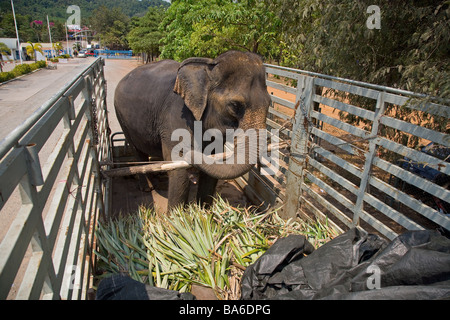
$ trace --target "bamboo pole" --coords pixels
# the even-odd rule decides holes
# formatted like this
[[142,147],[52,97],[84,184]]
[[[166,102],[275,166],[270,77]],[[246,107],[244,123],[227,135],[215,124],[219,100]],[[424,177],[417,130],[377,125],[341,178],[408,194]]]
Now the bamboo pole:
[[[138,174],[143,174],[155,172],[166,172],[174,170],[186,169],[192,166],[186,161],[159,161],[161,162],[152,163],[141,165],[118,168],[103,171],[104,174],[109,177],[113,177],[126,176]],[[288,147],[288,143],[283,142],[282,143],[272,144],[267,147],[267,152],[273,151],[279,149]],[[231,152],[207,156],[216,160],[225,159],[228,157],[233,156]],[[111,165],[111,163],[103,163],[107,164]]]

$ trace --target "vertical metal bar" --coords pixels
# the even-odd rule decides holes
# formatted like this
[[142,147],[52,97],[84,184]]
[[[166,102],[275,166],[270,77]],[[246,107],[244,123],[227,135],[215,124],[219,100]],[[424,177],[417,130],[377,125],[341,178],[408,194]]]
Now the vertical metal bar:
[[309,116],[313,104],[314,84],[314,78],[299,75],[298,79],[297,94],[297,107],[295,111],[295,119],[292,132],[293,136],[291,142],[291,152],[287,174],[286,189],[286,198],[284,210],[280,215],[283,219],[287,219],[295,217],[300,206],[299,199],[301,194],[302,174],[306,164],[306,159],[308,151],[309,127]]
[[41,167],[37,149],[36,144],[33,143],[29,144],[25,147],[27,161],[28,171],[30,178],[31,184],[35,186],[42,186],[44,183]]
[[360,187],[357,193],[357,199],[353,211],[353,225],[355,226],[359,225],[360,218],[363,208],[363,201],[366,190],[368,186],[368,182],[371,172],[372,166],[372,162],[376,154],[378,147],[379,146],[375,143],[375,139],[377,136],[380,123],[380,119],[383,115],[385,110],[385,105],[384,96],[385,92],[380,92],[378,96],[373,124],[371,133],[369,137],[369,150],[366,154],[366,157],[364,166],[364,170],[361,177]]

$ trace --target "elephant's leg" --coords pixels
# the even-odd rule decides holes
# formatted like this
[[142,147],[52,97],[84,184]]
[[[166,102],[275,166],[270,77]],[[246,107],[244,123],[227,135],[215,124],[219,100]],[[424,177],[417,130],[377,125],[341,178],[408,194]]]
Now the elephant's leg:
[[[147,162],[148,160],[148,155],[138,150],[132,145],[132,141],[128,132],[127,127],[124,123],[121,116],[120,117],[120,113],[116,112],[116,116],[125,136],[126,139],[132,148],[136,157],[136,160],[140,162]],[[152,184],[150,180],[149,175],[143,174],[138,174],[139,184],[139,189],[144,192],[149,192],[153,190],[154,190],[153,184]]]
[[199,177],[197,196],[197,202],[201,204],[211,205],[215,194],[215,191],[218,180],[210,176],[203,172],[200,172]]
[[168,208],[169,210],[179,205],[185,204],[188,200],[190,183],[189,174],[187,170],[176,170],[168,172],[169,181],[168,200]]
[[[190,184],[189,171],[181,169],[179,170],[169,171],[168,174],[169,181],[168,194],[168,210],[172,209],[177,206],[182,205],[188,202]],[[164,161],[171,161],[171,154],[172,148],[169,146],[162,143],[162,153]]]

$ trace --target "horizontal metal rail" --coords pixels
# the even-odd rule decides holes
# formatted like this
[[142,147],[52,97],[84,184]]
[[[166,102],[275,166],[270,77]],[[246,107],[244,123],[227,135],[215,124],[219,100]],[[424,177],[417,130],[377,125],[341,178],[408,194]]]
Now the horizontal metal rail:
[[[95,262],[92,252],[95,242],[93,233],[99,216],[105,214],[108,201],[106,186],[100,176],[99,161],[110,160],[109,149],[108,123],[106,105],[106,83],[103,72],[104,60],[98,59],[70,81],[20,126],[4,139],[0,145],[0,209],[7,205],[15,205],[9,201],[16,189],[20,191],[21,203],[17,209],[17,215],[0,245],[0,299],[12,298],[19,299],[82,299],[86,297],[87,290],[92,284],[91,276]],[[15,295],[11,296],[10,290],[13,284],[18,289]],[[44,159],[41,150],[51,151]]]
[[[432,129],[430,123],[449,121],[450,109],[448,101],[404,90],[267,64],[266,69],[268,90],[271,95],[273,106],[269,109],[268,130],[281,127],[283,122],[290,121],[293,129],[286,130],[286,136],[290,141],[290,151],[285,155],[290,161],[285,175],[277,178],[278,186],[273,187],[268,178],[247,179],[248,183],[261,181],[271,192],[270,199],[280,199],[284,204],[283,215],[287,218],[297,216],[315,216],[321,219],[328,218],[338,230],[356,226],[379,233],[391,239],[405,230],[410,230],[442,227],[450,231],[450,216],[442,210],[442,204],[450,205],[449,177],[450,171],[449,161],[411,147],[407,142],[417,140],[423,145],[431,143],[443,147],[450,147],[450,135],[436,126]],[[448,184],[440,184],[435,180],[424,177],[407,169],[405,162],[424,168],[432,168]],[[411,117],[401,117],[396,110],[400,108],[425,119],[432,119],[423,125]],[[257,185],[252,185],[251,190],[259,189]],[[360,99],[367,99],[363,106]]]

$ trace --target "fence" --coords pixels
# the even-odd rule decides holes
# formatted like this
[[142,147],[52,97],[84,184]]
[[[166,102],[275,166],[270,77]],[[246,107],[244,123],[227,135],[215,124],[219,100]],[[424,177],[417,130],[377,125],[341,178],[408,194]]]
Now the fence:
[[[104,61],[99,58],[43,105],[29,118],[2,141],[0,145],[0,209],[6,206],[16,188],[20,189],[21,204],[17,211],[17,215],[0,245],[0,299],[7,299],[13,284],[18,288],[15,299],[85,299],[88,287],[92,286],[90,276],[94,268],[95,259],[91,253],[96,242],[93,235],[97,218],[108,210],[108,186],[102,182],[99,171],[99,160],[109,159],[109,141],[107,123],[105,78],[103,72]],[[52,151],[44,160],[41,152],[45,149]],[[16,277],[20,270],[25,270],[22,276]]]
[[[448,119],[450,114],[449,106],[436,103],[425,97],[411,92],[266,64],[267,82],[273,104],[270,109],[267,124],[268,128],[280,129],[280,136],[290,142],[290,150],[282,150],[279,174],[272,177],[259,175],[259,167],[237,181],[252,200],[261,203],[265,199],[272,207],[284,203],[283,214],[286,218],[293,217],[298,213],[304,217],[328,218],[328,222],[340,232],[356,225],[391,239],[403,231],[442,227],[450,231],[450,193],[449,188],[450,180]],[[413,147],[419,143],[426,147]]]
[[110,58],[115,59],[132,59],[132,50],[94,50],[94,57],[100,57],[110,59]]

